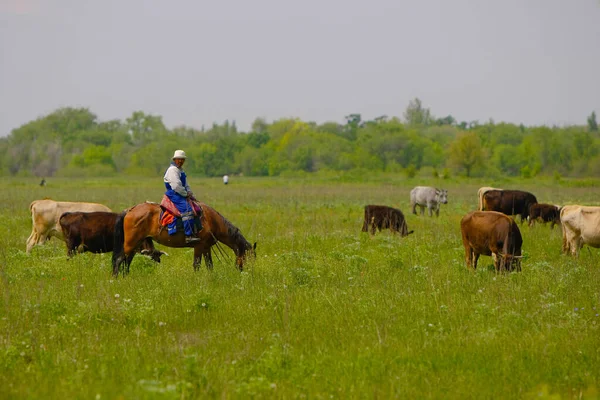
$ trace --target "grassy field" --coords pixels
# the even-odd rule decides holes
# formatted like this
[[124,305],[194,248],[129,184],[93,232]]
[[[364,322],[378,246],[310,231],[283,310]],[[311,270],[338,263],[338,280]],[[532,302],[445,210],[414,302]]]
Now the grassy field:
[[[1,179],[0,236],[0,398],[69,399],[162,398],[455,398],[464,399],[599,398],[600,383],[600,253],[583,249],[578,260],[561,254],[561,229],[547,226],[522,227],[524,258],[522,273],[495,274],[490,257],[481,257],[477,272],[466,270],[459,226],[460,217],[477,206],[477,187],[488,185],[532,191],[542,203],[600,205],[600,186],[597,182],[422,180],[380,175],[363,182],[334,176],[288,179],[255,179],[234,177],[227,187],[218,179],[191,179],[195,194],[231,220],[257,248],[258,257],[241,273],[234,268],[232,251],[226,249],[227,258],[215,259],[215,270],[192,271],[192,250],[160,248],[170,253],[160,265],[136,255],[128,277],[111,277],[110,255],[81,254],[67,261],[65,244],[55,239],[26,255],[25,242],[31,231],[30,201],[46,197],[57,200],[101,202],[117,211],[147,200],[160,201],[163,192],[160,179],[52,180],[40,188],[36,179]],[[361,231],[364,204],[384,204],[402,209],[414,234],[402,239],[385,231],[373,237]],[[409,190],[421,184],[447,188],[450,204],[442,206],[439,218],[414,216],[409,211]]]

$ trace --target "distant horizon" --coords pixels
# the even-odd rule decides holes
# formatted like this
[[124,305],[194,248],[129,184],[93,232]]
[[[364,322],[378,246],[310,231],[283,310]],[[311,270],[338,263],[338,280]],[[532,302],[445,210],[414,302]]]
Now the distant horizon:
[[592,112],[600,113],[600,53],[596,51],[600,37],[600,1],[588,0],[567,3],[561,0],[485,2],[430,0],[377,0],[367,3],[356,0],[308,0],[284,5],[276,0],[257,0],[251,3],[235,0],[225,3],[208,3],[189,0],[149,3],[142,0],[90,2],[25,0],[2,0],[0,10],[0,137],[6,137],[12,130],[63,107],[87,108],[102,120],[125,119],[135,111],[161,116],[169,129],[179,126],[209,129],[214,122],[235,121],[239,130],[247,133],[256,117],[270,122],[289,117],[319,124],[327,122],[345,123],[344,116],[358,112],[366,121],[384,115],[401,118],[411,99],[420,98],[437,118],[451,115],[458,121],[493,121],[532,126],[583,126]]
[[[14,129],[16,129],[39,118],[43,118],[62,108],[74,108],[72,109],[82,108],[87,109],[98,117],[98,122],[106,122],[112,120],[119,120],[123,122],[135,112],[140,111],[148,115],[159,116],[163,118],[163,123],[168,130],[172,130],[179,127],[185,127],[198,130],[202,130],[202,126],[194,126],[183,123],[170,125],[164,120],[164,116],[158,113],[150,113],[143,110],[135,110],[121,118],[111,117],[107,118],[103,118],[90,107],[78,106],[64,106],[25,122]],[[595,111],[598,120],[600,120],[599,113],[592,109],[584,119],[585,120],[578,123],[555,123],[549,124],[545,123],[535,124],[528,124],[520,122],[506,121],[496,119],[492,117],[484,120],[470,119],[462,119],[450,114],[455,119],[457,124],[464,122],[470,123],[477,122],[481,125],[487,124],[491,119],[496,124],[501,123],[512,124],[518,126],[522,124],[527,127],[535,127],[539,126],[556,127],[587,126],[587,118]],[[218,122],[213,122],[219,125],[223,125],[227,121],[232,124],[234,121],[238,131],[243,132],[252,132],[251,125],[258,118],[263,118],[269,124],[282,119],[298,119],[303,122],[314,122],[320,125],[331,122],[342,125],[346,124],[344,116],[339,120],[330,119],[322,121],[315,121],[291,116],[272,119],[272,120],[261,117],[257,117],[250,122],[245,130],[235,119],[228,119]],[[380,114],[370,117],[366,117],[359,112],[352,112],[344,115],[356,114],[360,114],[362,121],[371,121],[386,114]],[[405,123],[403,115],[386,115],[388,119],[397,118]],[[434,118],[444,118],[449,114],[439,115],[430,110]],[[203,125],[204,129],[209,131],[213,123]],[[0,135],[0,137],[7,137],[10,133],[6,135]],[[423,104],[425,108],[428,108],[426,104]]]

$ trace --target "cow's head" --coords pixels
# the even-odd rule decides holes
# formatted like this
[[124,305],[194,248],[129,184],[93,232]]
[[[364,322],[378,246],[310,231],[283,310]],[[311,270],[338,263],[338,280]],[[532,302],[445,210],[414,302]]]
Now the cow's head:
[[150,250],[148,249],[142,249],[140,253],[150,258],[154,261],[158,263],[162,262],[161,261],[161,256],[164,255],[168,256],[168,253],[155,249]]
[[447,204],[447,190],[441,189],[436,189],[436,195],[438,198],[438,202],[443,204]]
[[497,270],[502,271],[516,271],[521,272],[521,259],[524,257],[521,255],[516,255],[505,253],[499,253],[497,263],[498,261]]

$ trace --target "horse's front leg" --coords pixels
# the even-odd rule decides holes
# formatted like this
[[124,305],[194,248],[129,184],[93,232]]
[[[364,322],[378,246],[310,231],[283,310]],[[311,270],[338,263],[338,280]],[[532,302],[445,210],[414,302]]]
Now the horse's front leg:
[[193,265],[194,271],[198,271],[200,268],[202,260],[202,254],[203,254],[199,246],[196,246],[194,249],[194,258]]
[[208,250],[205,254],[204,252],[204,257],[207,269],[212,271],[213,269],[213,264],[212,255],[210,250]]

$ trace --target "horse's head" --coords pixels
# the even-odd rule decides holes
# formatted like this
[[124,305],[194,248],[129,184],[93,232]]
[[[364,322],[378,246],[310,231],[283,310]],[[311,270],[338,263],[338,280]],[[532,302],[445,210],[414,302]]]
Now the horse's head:
[[242,243],[238,246],[238,250],[236,253],[236,265],[240,271],[242,271],[244,264],[247,259],[252,259],[253,261],[256,257],[256,241],[253,246],[247,240],[243,239]]

